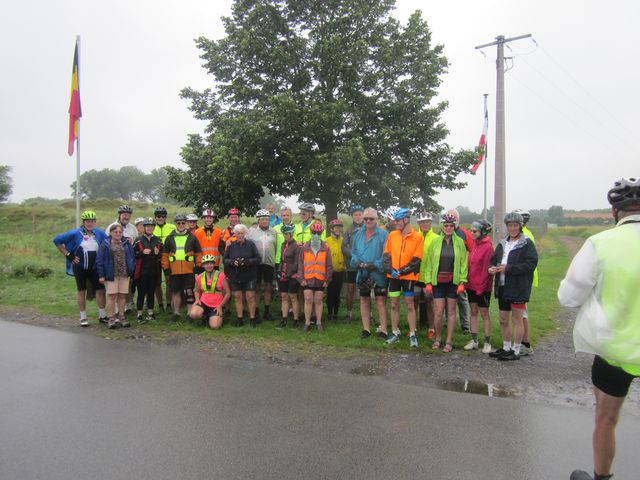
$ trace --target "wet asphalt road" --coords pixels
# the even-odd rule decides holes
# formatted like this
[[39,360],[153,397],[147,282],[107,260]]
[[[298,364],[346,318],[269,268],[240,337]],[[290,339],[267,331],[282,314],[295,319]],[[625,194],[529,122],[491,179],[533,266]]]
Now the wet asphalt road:
[[[124,342],[0,321],[0,480],[61,479],[319,479],[567,479],[572,468],[590,469],[592,410],[535,405],[517,400],[486,397],[396,384],[378,378],[257,364],[167,347]],[[618,453],[614,471],[618,479],[637,478],[638,461],[633,442],[640,438],[640,419],[623,415],[618,434]]]

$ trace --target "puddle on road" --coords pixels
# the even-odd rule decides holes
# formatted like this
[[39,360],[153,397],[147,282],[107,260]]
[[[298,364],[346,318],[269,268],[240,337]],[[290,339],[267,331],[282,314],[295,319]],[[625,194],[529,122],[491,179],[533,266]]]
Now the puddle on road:
[[349,373],[358,375],[369,376],[383,375],[386,373],[386,369],[382,366],[378,365],[371,365],[373,364],[367,365],[367,364],[351,369]]
[[489,384],[478,381],[470,380],[441,380],[437,382],[437,387],[442,390],[482,395],[492,397],[512,398],[521,396],[521,392],[498,385],[489,383]]

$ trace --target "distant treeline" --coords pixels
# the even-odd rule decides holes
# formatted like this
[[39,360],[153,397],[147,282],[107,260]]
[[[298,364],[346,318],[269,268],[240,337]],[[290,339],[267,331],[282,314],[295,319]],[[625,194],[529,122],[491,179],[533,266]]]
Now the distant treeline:
[[[154,169],[148,174],[133,166],[126,166],[116,170],[107,168],[100,170],[90,170],[80,175],[80,193],[82,199],[94,200],[98,198],[147,201],[157,203],[165,203],[171,200],[164,193],[167,180],[167,175],[164,168]],[[75,196],[76,182],[70,184],[72,196]]]

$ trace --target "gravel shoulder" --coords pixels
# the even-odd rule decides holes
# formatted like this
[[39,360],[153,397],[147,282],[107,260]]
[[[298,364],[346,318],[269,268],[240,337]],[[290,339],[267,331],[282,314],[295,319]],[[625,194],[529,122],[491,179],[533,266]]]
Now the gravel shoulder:
[[[129,341],[163,344],[246,361],[274,364],[284,368],[321,369],[347,375],[376,376],[395,383],[420,385],[447,390],[515,398],[538,403],[558,405],[593,406],[590,378],[591,356],[574,354],[572,343],[572,329],[577,311],[568,309],[561,310],[557,318],[556,331],[534,347],[535,353],[516,362],[498,362],[481,353],[464,353],[459,351],[448,354],[397,353],[391,351],[377,352],[339,349],[307,344],[298,346],[283,342],[262,342],[237,338],[233,340],[167,332],[152,335],[132,329],[125,334],[118,333],[112,336],[99,326],[80,327],[75,318],[43,316],[34,312],[0,306],[0,319],[10,321]],[[635,381],[624,407],[627,413],[640,417],[640,384]],[[582,238],[563,237],[572,257],[582,244]]]

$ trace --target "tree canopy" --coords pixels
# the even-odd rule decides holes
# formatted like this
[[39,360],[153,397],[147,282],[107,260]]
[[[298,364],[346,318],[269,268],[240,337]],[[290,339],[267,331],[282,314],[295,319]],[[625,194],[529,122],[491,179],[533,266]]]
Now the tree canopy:
[[439,190],[463,187],[456,177],[473,163],[473,151],[453,152],[445,141],[448,132],[440,118],[448,103],[434,99],[448,64],[441,45],[433,45],[428,25],[417,10],[404,25],[390,15],[395,2],[391,0],[235,0],[231,16],[223,18],[226,36],[216,41],[201,37],[195,40],[215,87],[199,92],[187,87],[181,95],[190,100],[195,117],[208,122],[204,135],[191,135],[181,154],[187,170],[168,167],[168,192],[181,202],[198,206],[205,204],[224,210],[229,207],[254,208],[265,187],[278,196],[297,195],[303,200],[324,205],[329,218],[355,202],[382,208],[394,204],[427,208],[436,206],[433,197]]
[[[133,166],[124,166],[118,170],[112,169],[90,170],[80,175],[80,193],[82,198],[93,200],[100,198],[116,198],[126,200],[136,200],[158,202],[163,202],[167,200],[164,190],[167,180],[167,175],[164,168],[154,169],[148,174]],[[75,180],[70,186],[73,195],[75,195],[76,183]]]

